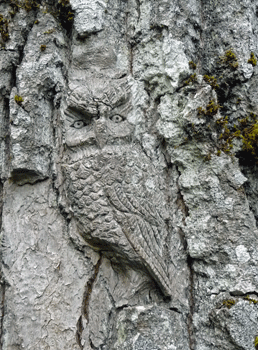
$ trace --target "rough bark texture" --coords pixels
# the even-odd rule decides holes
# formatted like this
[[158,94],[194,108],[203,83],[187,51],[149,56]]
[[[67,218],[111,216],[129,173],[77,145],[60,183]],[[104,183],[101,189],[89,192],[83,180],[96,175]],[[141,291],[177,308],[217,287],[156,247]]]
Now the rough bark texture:
[[258,53],[258,2],[251,0],[177,0],[45,0],[0,0],[0,225],[1,229],[0,342],[2,350],[213,350],[250,350],[258,348],[258,204],[257,162],[258,158],[258,72],[256,64]]

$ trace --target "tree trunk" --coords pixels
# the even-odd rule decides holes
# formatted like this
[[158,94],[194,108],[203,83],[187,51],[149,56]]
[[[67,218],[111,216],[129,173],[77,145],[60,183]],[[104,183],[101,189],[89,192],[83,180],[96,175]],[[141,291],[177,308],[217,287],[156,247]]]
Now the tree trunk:
[[229,1],[105,0],[0,0],[0,225],[1,229],[0,340],[2,350],[144,350],[249,350],[258,348],[258,236],[257,173],[258,151],[258,76],[256,56],[258,52],[258,3],[250,0]]

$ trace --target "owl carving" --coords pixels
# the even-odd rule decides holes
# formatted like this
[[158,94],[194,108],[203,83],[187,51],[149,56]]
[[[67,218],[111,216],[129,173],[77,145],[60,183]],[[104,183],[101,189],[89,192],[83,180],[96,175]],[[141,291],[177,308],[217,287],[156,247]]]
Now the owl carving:
[[132,110],[130,88],[125,78],[106,81],[95,79],[90,88],[86,86],[74,88],[67,98],[67,106],[64,112],[65,120],[65,138],[66,148],[62,166],[65,192],[81,235],[90,246],[100,251],[110,259],[123,264],[130,265],[133,269],[143,270],[157,282],[166,297],[171,295],[171,285],[166,263],[167,251],[166,241],[168,233],[165,221],[167,213],[164,207],[164,194],[161,189],[162,184],[150,158],[146,155],[140,143],[133,138],[135,126],[129,121]]

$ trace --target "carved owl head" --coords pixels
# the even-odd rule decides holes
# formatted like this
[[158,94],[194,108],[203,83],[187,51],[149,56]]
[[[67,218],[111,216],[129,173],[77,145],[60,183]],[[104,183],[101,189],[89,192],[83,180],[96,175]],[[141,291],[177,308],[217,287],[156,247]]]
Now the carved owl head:
[[125,78],[119,79],[106,79],[106,80],[94,78],[92,81],[79,85],[72,90],[68,96],[67,103],[67,108],[65,112],[66,118],[65,120],[66,142],[67,147],[86,146],[95,146],[102,149],[106,145],[113,145],[122,144],[131,140],[132,134],[134,127],[128,122],[127,117],[132,108],[130,98],[130,88]]

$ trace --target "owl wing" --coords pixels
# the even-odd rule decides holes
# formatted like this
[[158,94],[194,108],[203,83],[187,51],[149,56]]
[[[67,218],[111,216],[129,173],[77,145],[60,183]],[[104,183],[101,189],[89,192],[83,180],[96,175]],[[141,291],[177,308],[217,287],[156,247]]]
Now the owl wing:
[[166,226],[160,215],[157,212],[152,206],[133,195],[125,192],[123,186],[117,182],[113,182],[113,184],[105,188],[106,194],[114,210],[114,214],[128,240],[132,247],[142,260],[143,264],[151,275],[160,286],[165,295],[171,295],[171,289],[170,282],[162,253],[163,237],[166,237],[167,233]]

